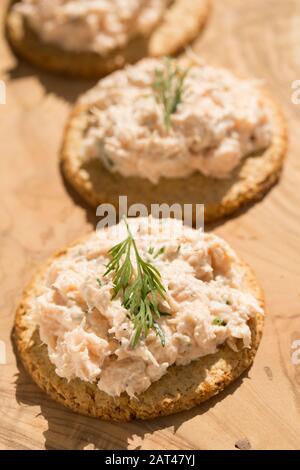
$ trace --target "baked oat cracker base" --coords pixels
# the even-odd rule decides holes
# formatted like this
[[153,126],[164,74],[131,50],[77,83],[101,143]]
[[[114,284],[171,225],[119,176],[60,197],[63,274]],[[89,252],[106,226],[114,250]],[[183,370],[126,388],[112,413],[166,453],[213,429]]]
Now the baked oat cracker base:
[[[133,63],[147,56],[157,56],[172,55],[178,52],[197,37],[206,21],[210,8],[211,0],[175,0],[166,12],[162,21],[150,36],[146,37],[141,35],[131,40],[125,48],[116,50],[105,56],[90,52],[84,52],[80,53],[65,51],[57,46],[43,43],[28,25],[21,15],[10,8],[7,15],[6,28],[7,37],[11,45],[17,54],[37,66],[49,71],[69,76],[88,78],[99,78],[108,74],[117,69],[121,68],[127,63]],[[18,2],[20,0],[12,0],[11,5]]]
[[[261,199],[266,192],[278,181],[287,151],[288,140],[286,123],[280,109],[264,91],[262,97],[270,110],[272,121],[273,137],[271,146],[265,151],[245,158],[229,179],[219,180],[207,177],[198,172],[187,178],[161,179],[158,185],[154,185],[147,180],[135,177],[126,178],[117,173],[112,173],[103,166],[99,159],[84,161],[80,154],[81,143],[88,123],[88,115],[90,104],[77,104],[67,124],[61,155],[63,170],[67,180],[86,201],[95,208],[104,203],[109,203],[118,208],[120,195],[126,195],[128,199],[128,206],[138,203],[145,204],[150,211],[152,204],[190,204],[194,207],[198,204],[205,204],[205,222],[208,223],[229,215],[248,203]],[[89,91],[84,97],[89,97]]]
[[[135,419],[148,419],[171,414],[194,407],[220,392],[238,377],[251,365],[261,340],[264,318],[260,315],[249,321],[252,335],[252,349],[242,349],[237,353],[232,351],[227,345],[222,347],[217,354],[206,356],[186,366],[171,366],[166,374],[157,382],[153,383],[149,389],[134,400],[125,394],[118,398],[113,398],[98,389],[96,385],[85,382],[78,379],[69,381],[59,377],[49,359],[46,346],[41,343],[36,325],[31,318],[31,302],[39,293],[48,265],[37,273],[31,284],[24,293],[22,301],[17,311],[15,322],[14,337],[19,353],[28,372],[39,387],[55,400],[76,412],[105,420],[128,421]],[[247,265],[240,261],[238,267],[243,275],[243,289],[256,297],[264,309],[264,303],[262,292],[258,285],[255,277]],[[55,259],[65,255],[65,251],[56,255]]]

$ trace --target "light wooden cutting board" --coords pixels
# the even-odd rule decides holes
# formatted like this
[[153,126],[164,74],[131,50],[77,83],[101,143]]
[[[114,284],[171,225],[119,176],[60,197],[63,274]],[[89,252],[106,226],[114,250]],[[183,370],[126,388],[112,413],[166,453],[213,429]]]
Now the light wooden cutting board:
[[[110,424],[82,417],[67,411],[53,402],[37,389],[18,362],[10,338],[15,310],[23,288],[40,262],[75,238],[87,232],[94,224],[95,218],[65,184],[59,170],[58,153],[65,121],[76,96],[89,87],[89,83],[71,82],[44,74],[26,64],[18,63],[7,47],[4,38],[0,38],[0,78],[7,84],[7,105],[0,105],[0,290],[0,341],[5,342],[7,351],[7,365],[0,365],[0,449],[15,449],[233,449],[237,446],[258,449],[300,448],[300,366],[292,365],[292,342],[300,338],[300,132],[299,127],[300,107],[291,103],[292,82],[300,78],[300,1],[293,0],[215,0],[214,9],[207,28],[197,44],[197,50],[213,63],[227,66],[244,75],[262,78],[284,108],[289,121],[291,140],[289,156],[282,180],[263,200],[235,218],[216,227],[217,233],[226,238],[254,268],[266,292],[268,312],[263,340],[254,365],[249,372],[218,397],[191,411],[145,423]],[[2,24],[6,1],[1,0],[0,19]]]

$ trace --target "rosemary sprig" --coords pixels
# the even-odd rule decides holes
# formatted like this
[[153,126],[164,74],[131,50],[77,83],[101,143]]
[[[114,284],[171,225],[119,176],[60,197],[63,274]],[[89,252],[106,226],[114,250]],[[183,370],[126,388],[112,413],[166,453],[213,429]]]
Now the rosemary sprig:
[[[159,309],[159,298],[165,298],[166,291],[161,281],[161,276],[156,267],[142,259],[133,236],[126,220],[125,221],[128,233],[128,237],[123,241],[112,248],[109,252],[111,260],[107,267],[106,276],[113,271],[114,298],[121,293],[123,294],[122,304],[128,311],[129,316],[134,326],[134,335],[131,344],[133,348],[136,347],[141,337],[147,337],[152,328],[160,338],[162,345],[165,346],[165,339],[164,334],[157,321],[163,314]],[[132,249],[134,254],[136,262],[136,268],[132,265],[131,257]]]
[[176,112],[178,105],[182,102],[182,98],[184,87],[184,83],[189,70],[190,69],[181,69],[178,65],[174,65],[173,59],[167,58],[165,60],[165,70],[155,70],[155,79],[153,85],[153,89],[156,102],[163,105],[164,111],[164,121],[167,131],[169,131],[171,127],[171,116]]

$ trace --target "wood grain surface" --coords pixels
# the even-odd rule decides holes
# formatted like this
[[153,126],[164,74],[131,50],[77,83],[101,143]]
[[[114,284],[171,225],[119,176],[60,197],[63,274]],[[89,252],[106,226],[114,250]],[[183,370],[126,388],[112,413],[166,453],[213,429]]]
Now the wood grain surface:
[[[191,411],[145,423],[111,424],[79,416],[54,403],[37,389],[18,362],[11,340],[14,313],[24,286],[30,279],[36,266],[52,253],[92,228],[96,219],[63,181],[58,162],[58,155],[65,120],[76,97],[92,84],[85,82],[72,82],[45,74],[15,59],[2,36],[0,40],[0,78],[7,84],[7,105],[0,105],[0,240],[0,341],[5,342],[7,351],[7,365],[0,365],[0,449],[229,449],[242,448],[263,449],[300,449],[300,367],[291,364],[292,342],[300,338],[300,217],[300,159],[299,125],[300,107],[291,102],[292,82],[300,78],[300,0],[215,0],[212,16],[195,48],[212,63],[227,66],[244,75],[262,78],[284,108],[289,122],[291,138],[289,156],[281,182],[260,202],[237,216],[214,227],[217,233],[226,238],[253,267],[265,290],[268,307],[268,314],[263,340],[254,365],[249,372],[218,397]],[[7,0],[0,0],[0,20],[2,25]]]

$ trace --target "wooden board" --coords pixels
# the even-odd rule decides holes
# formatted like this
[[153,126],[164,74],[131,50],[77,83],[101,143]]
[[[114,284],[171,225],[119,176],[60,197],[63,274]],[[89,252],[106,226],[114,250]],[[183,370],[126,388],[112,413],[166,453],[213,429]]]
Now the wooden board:
[[[238,216],[215,227],[217,233],[226,238],[254,268],[266,292],[269,313],[262,343],[254,365],[249,372],[217,398],[191,411],[145,423],[109,424],[82,417],[67,411],[47,398],[32,382],[18,362],[10,338],[15,309],[24,286],[29,280],[36,266],[53,252],[89,230],[95,222],[95,218],[64,183],[58,164],[58,154],[65,120],[77,95],[89,87],[88,83],[71,82],[50,76],[16,61],[2,38],[0,44],[0,78],[7,83],[7,105],[0,105],[0,173],[1,177],[0,242],[0,339],[7,345],[7,365],[0,366],[0,449],[7,449],[234,449],[236,444],[257,449],[300,448],[300,368],[291,363],[291,343],[300,338],[300,220],[299,216],[300,198],[299,127],[300,107],[291,103],[291,83],[300,77],[300,2],[296,0],[215,0],[213,13],[208,26],[197,44],[197,50],[213,63],[229,66],[240,73],[265,79],[268,87],[283,105],[290,124],[291,142],[288,162],[281,182],[264,200]],[[2,0],[0,9],[1,23],[7,1]]]

